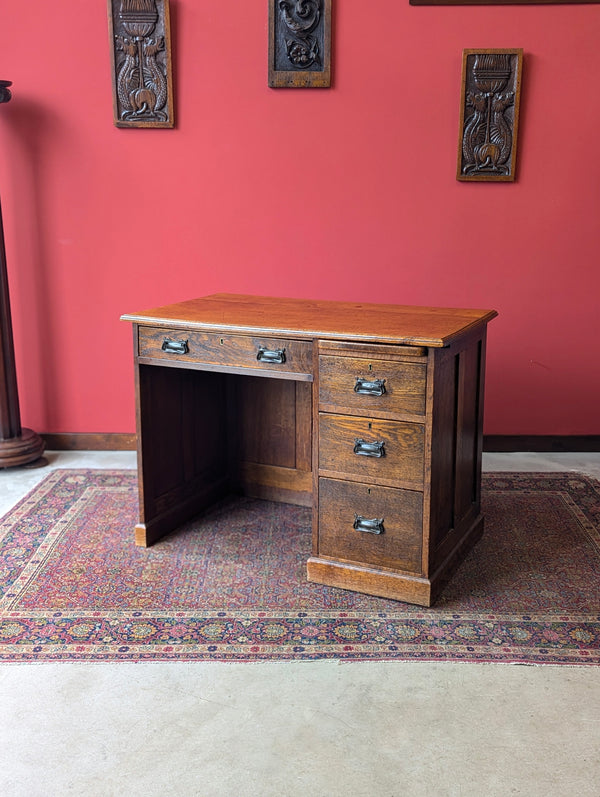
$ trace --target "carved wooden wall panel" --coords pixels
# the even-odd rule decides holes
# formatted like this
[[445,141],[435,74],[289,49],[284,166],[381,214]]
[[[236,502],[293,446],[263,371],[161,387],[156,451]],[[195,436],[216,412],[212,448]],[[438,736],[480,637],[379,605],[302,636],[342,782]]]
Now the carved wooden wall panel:
[[149,127],[170,128],[174,127],[169,0],[108,0],[108,7],[113,85],[114,122],[117,127]]
[[523,51],[519,49],[494,49],[476,50],[470,49],[463,52],[463,64],[460,112],[461,116],[458,154],[457,179],[465,181],[514,181],[515,175]]
[[329,87],[331,82],[331,8],[332,0],[269,0],[269,59],[268,84],[272,87]]

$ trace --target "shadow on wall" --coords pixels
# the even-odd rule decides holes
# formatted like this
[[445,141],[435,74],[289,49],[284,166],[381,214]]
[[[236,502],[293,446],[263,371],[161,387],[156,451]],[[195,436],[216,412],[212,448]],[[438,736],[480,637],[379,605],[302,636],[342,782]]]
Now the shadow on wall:
[[[49,265],[43,219],[48,210],[43,203],[47,193],[44,189],[45,169],[42,157],[44,138],[58,135],[57,114],[27,99],[18,98],[18,86],[12,88],[13,98],[0,117],[0,133],[11,156],[8,160],[7,179],[11,185],[0,186],[3,202],[10,295],[13,319],[27,319],[14,332],[20,404],[30,388],[35,384],[42,427],[46,428],[50,422],[49,387],[56,374],[53,340],[55,336],[54,309],[51,300]],[[6,230],[8,214],[15,222]],[[27,426],[27,419],[23,418],[23,424]]]

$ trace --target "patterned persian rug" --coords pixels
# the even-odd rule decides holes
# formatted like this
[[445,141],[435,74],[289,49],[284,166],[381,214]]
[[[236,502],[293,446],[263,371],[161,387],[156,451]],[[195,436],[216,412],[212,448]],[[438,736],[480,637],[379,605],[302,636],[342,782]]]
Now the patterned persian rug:
[[147,550],[133,546],[133,527],[137,518],[137,483],[133,471],[62,471],[53,472],[0,522],[0,660],[16,662],[71,660],[79,661],[204,660],[235,661],[311,659],[456,661],[600,665],[600,483],[580,474],[484,474],[483,508],[486,518],[486,533],[453,577],[435,607],[428,609],[307,583],[304,566],[310,551],[310,509],[240,498],[229,499]]

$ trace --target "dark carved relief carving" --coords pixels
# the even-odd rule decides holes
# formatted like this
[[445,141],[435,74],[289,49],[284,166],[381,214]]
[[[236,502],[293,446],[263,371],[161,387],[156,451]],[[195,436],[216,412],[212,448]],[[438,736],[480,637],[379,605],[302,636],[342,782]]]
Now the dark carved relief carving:
[[12,97],[9,87],[12,85],[12,81],[0,80],[0,103],[4,103],[10,101]]
[[330,85],[331,15],[331,0],[269,0],[269,87],[326,87]]
[[113,92],[115,124],[120,127],[174,127],[171,67],[169,0],[108,0],[113,72]]
[[294,3],[287,0],[279,0],[278,4],[280,21],[285,43],[285,50],[290,66],[299,69],[307,69],[311,67],[315,69],[320,69],[322,65],[319,48],[319,41],[315,35],[315,31],[320,21],[320,0],[307,0]]
[[522,64],[522,50],[495,50],[465,50],[463,54],[463,70],[461,100],[461,123],[458,160],[457,179],[476,181],[514,181],[515,174],[519,108]]

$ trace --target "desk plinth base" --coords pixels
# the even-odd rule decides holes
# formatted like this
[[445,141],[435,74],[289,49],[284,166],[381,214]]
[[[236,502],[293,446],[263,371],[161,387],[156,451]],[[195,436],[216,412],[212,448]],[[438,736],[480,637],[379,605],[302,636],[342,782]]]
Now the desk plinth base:
[[312,556],[307,563],[307,576],[309,581],[348,590],[427,607],[432,606],[461,562],[483,534],[484,518],[480,515],[455,547],[429,579],[389,570],[376,569],[363,564],[355,564]]
[[202,489],[199,488],[182,500],[171,502],[170,506],[159,513],[142,519],[135,527],[135,545],[141,547],[149,547],[168,534],[174,531],[193,517],[223,498],[228,492],[226,480],[220,479]]
[[14,467],[29,464],[41,458],[45,448],[45,443],[39,435],[30,429],[23,428],[20,435],[16,437],[0,440],[0,468]]
[[312,557],[307,561],[307,575],[309,581],[348,590],[424,606],[431,606],[433,601],[432,590],[432,585],[429,580],[391,572],[373,569],[363,566]]

